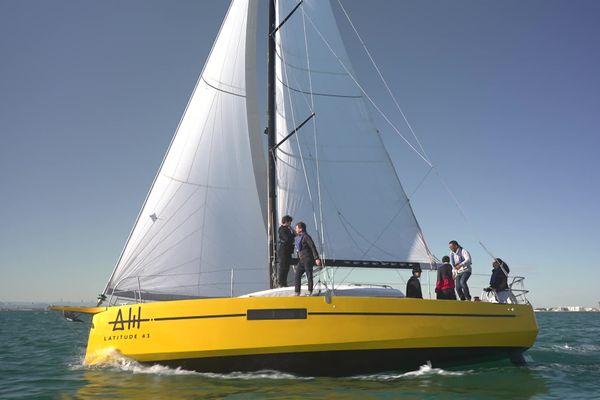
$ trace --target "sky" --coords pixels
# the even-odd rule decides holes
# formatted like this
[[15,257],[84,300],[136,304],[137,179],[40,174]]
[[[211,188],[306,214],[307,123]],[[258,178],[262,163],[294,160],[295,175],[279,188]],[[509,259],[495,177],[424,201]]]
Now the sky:
[[[530,301],[536,306],[578,305],[598,306],[597,264],[600,182],[598,161],[600,122],[600,3],[594,0],[453,0],[362,1],[346,0],[342,2],[435,167],[433,173],[380,118],[376,120],[431,249],[439,257],[447,253],[447,241],[456,239],[472,252],[474,273],[489,274],[491,261],[479,242],[510,265],[512,273],[525,276]],[[227,1],[150,1],[0,0],[0,301],[89,302],[103,290],[173,134],[228,7]],[[411,135],[342,15],[338,21],[359,80],[405,136]],[[259,50],[264,50],[266,7],[264,0],[259,11]],[[259,85],[264,82],[266,56],[259,58]]]

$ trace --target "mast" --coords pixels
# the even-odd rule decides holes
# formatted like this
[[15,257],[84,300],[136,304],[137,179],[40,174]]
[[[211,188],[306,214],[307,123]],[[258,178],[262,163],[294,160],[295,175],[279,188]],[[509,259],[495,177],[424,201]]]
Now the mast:
[[269,276],[270,288],[274,288],[274,281],[273,277],[276,266],[276,233],[277,221],[276,198],[276,176],[275,153],[276,136],[275,127],[275,95],[276,91],[275,78],[275,37],[276,25],[275,4],[276,0],[269,1],[268,52],[268,72],[267,115],[268,125],[267,129],[268,141],[268,231],[269,253]]

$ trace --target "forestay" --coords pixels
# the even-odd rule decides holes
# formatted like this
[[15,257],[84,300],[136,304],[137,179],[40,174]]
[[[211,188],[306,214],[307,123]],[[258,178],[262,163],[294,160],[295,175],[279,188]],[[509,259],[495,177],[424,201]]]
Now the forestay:
[[[277,150],[278,191],[278,214],[292,214],[296,221],[304,219],[325,257],[331,259],[416,262],[430,263],[430,256],[416,219],[380,136],[370,116],[363,94],[352,78],[353,72],[329,2],[320,0],[305,0],[277,32],[277,128],[278,142],[314,112],[316,116]],[[279,1],[277,26],[286,18],[297,4],[297,0]]]
[[234,0],[229,10],[171,144],[116,267],[104,293],[133,298],[158,299],[238,295],[268,288],[268,274],[266,270],[267,249],[264,201],[258,198],[265,193],[264,183],[266,170],[263,150],[261,146],[256,107],[255,45],[257,0]]

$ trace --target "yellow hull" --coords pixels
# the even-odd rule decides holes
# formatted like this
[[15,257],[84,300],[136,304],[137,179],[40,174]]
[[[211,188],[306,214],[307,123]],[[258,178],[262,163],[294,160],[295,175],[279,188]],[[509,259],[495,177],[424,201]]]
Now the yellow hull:
[[88,365],[106,362],[106,357],[116,352],[143,363],[156,363],[202,371],[221,372],[272,369],[310,375],[347,375],[388,370],[416,368],[429,360],[435,365],[456,364],[485,359],[506,357],[510,354],[518,354],[533,345],[538,331],[532,307],[528,305],[516,305],[434,300],[333,296],[329,301],[324,297],[269,297],[205,299],[149,303],[110,307],[94,315],[85,360]]

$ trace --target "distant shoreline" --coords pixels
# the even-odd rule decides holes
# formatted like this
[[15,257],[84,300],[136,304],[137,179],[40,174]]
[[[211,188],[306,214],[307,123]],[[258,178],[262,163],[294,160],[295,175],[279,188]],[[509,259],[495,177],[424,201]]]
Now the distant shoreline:
[[551,308],[547,309],[543,309],[537,308],[533,310],[535,311],[533,312],[538,312],[559,313],[587,313],[600,312],[600,309],[595,308],[587,309],[572,310],[566,309],[553,309]]

